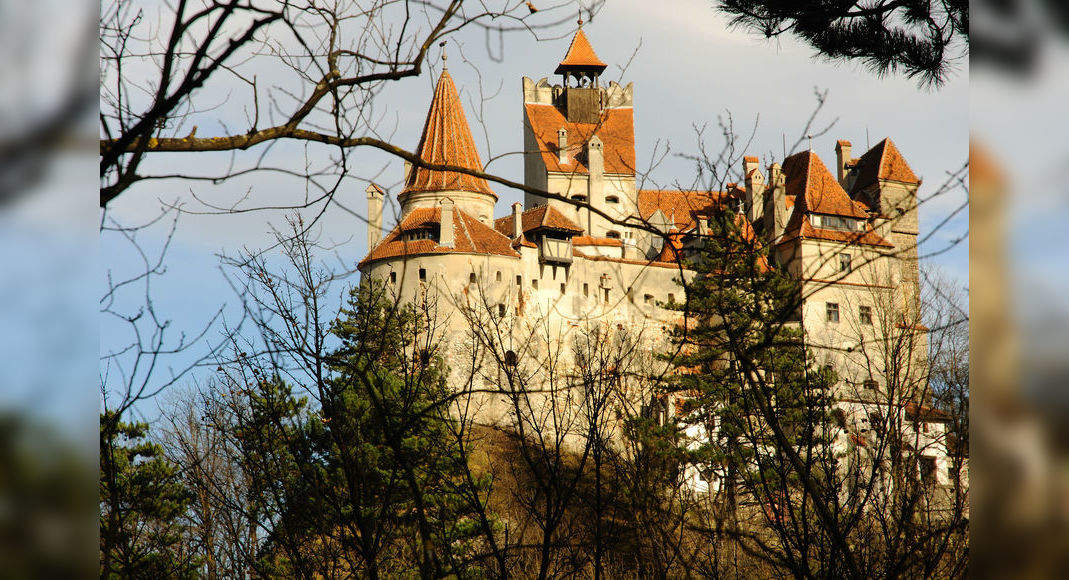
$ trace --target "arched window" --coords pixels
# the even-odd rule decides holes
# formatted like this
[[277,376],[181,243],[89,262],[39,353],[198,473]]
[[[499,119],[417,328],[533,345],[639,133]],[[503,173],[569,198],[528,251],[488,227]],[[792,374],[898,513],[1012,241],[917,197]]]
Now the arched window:
[[497,271],[496,274],[496,282],[501,282],[502,280],[502,275],[500,271]]
[[606,233],[606,237],[613,239],[619,239],[622,237],[621,236],[620,232],[616,231],[609,231]]
[[476,273],[473,272],[469,274],[469,282],[470,284],[474,284],[477,282],[477,278]]
[[509,349],[505,354],[504,359],[505,364],[510,367],[515,367],[518,363],[518,358],[515,352]]
[[619,198],[618,196],[610,195],[605,198],[606,203],[618,204],[619,202]]

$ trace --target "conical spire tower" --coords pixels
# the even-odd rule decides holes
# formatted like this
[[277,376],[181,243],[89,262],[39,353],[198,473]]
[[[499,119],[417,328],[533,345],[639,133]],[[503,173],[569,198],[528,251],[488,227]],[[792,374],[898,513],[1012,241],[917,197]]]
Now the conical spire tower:
[[[430,105],[421,139],[416,154],[426,164],[449,165],[482,172],[483,167],[454,82],[446,68],[440,76]],[[404,213],[415,207],[435,207],[442,198],[450,197],[460,209],[468,211],[486,223],[492,218],[494,204],[497,198],[484,179],[464,173],[431,169],[415,166],[406,177],[405,186],[399,197]]]

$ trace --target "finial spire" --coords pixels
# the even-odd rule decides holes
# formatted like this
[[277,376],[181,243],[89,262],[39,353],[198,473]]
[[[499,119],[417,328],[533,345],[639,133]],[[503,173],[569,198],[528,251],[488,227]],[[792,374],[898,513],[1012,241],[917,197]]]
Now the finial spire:
[[811,134],[807,134],[808,144],[808,148],[811,153],[812,150],[812,143],[813,135]]
[[443,70],[448,70],[447,59],[447,55],[445,47],[447,42],[443,40],[439,44],[441,51],[441,58],[443,62]]
[[582,29],[584,22],[582,15],[582,5],[581,0],[576,0],[578,15],[578,28]]

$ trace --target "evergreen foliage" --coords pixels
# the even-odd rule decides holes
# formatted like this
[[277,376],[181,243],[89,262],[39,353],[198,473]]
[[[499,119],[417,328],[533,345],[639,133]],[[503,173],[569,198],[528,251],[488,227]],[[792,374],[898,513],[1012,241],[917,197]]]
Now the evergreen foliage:
[[148,424],[143,422],[132,423],[121,421],[114,413],[105,411],[100,417],[100,525],[101,577],[140,577],[177,578],[194,577],[198,559],[182,552],[185,528],[183,519],[191,500],[191,494],[177,479],[177,467],[164,456],[160,445],[147,439]]

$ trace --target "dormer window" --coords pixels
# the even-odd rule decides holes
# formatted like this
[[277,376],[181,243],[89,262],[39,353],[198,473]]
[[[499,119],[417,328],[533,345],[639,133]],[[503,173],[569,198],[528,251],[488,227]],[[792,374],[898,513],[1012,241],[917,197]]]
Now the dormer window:
[[430,240],[434,241],[437,240],[437,233],[435,228],[426,227],[424,228],[420,228],[407,231],[402,235],[402,241],[411,242],[409,241]]
[[863,229],[864,222],[861,220],[842,216],[822,215],[818,217],[817,226],[822,228],[845,231],[859,231]]
[[619,239],[621,238],[621,234],[619,232],[615,231],[609,231],[606,233],[606,237],[612,239]]

